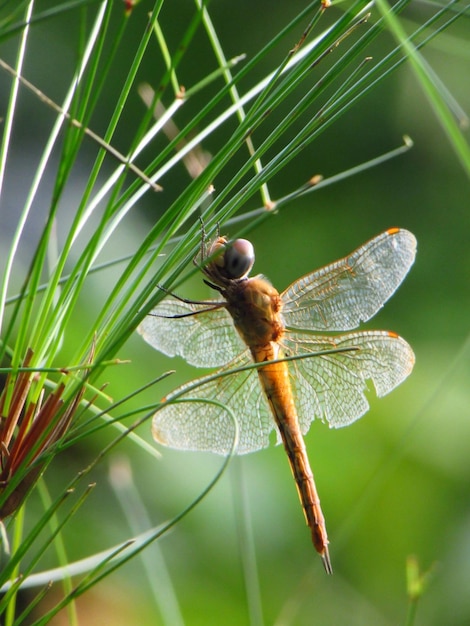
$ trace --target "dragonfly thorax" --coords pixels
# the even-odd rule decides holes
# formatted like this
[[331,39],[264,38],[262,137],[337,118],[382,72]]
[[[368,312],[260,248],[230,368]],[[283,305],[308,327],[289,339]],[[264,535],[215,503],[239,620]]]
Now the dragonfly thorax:
[[277,290],[263,277],[258,276],[241,281],[234,281],[222,292],[227,302],[227,308],[233,318],[236,327],[245,342],[249,347],[258,346],[263,346],[271,342],[279,342],[284,332],[284,326],[281,314],[281,299]]

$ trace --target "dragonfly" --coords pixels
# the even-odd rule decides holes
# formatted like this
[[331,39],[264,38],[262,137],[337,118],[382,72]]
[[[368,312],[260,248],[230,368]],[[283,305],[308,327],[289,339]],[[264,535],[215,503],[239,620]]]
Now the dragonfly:
[[237,454],[249,453],[269,446],[275,430],[276,442],[284,445],[315,550],[320,554],[327,574],[332,572],[325,521],[304,441],[312,421],[318,419],[335,428],[347,426],[365,414],[369,407],[367,396],[372,385],[378,397],[388,394],[411,373],[415,360],[413,350],[405,340],[393,331],[355,330],[359,325],[373,317],[400,285],[415,260],[416,238],[406,229],[390,228],[364,244],[347,256],[298,279],[280,294],[263,275],[249,276],[255,260],[253,244],[244,239],[229,240],[219,235],[210,245],[203,242],[195,262],[203,272],[205,283],[218,292],[218,300],[192,301],[172,295],[162,300],[140,324],[138,331],[149,344],[166,355],[183,357],[190,365],[209,368],[221,367],[216,376],[207,376],[183,385],[167,396],[153,417],[152,432],[156,442],[175,449],[230,454],[238,427]]

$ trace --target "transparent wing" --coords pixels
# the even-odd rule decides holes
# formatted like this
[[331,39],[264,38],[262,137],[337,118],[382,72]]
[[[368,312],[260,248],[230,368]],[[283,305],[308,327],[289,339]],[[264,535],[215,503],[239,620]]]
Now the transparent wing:
[[383,233],[365,244],[346,257],[299,279],[286,289],[281,295],[286,326],[290,328],[320,331],[342,331],[354,329],[361,323],[371,318],[393,294],[406,275],[414,260],[416,252],[416,240],[413,234],[405,230],[394,228]]
[[[235,328],[231,316],[224,307],[206,311],[204,305],[200,305],[183,302],[172,298],[166,298],[142,321],[137,330],[152,347],[169,356],[181,356],[189,363],[198,367],[219,367],[226,364],[246,348]],[[182,317],[174,317],[193,312],[197,314]],[[212,301],[208,301],[206,306],[210,306]]]
[[[220,377],[220,375],[248,364],[252,362],[249,350],[245,351],[213,377],[205,377],[182,386],[166,397],[168,401],[177,398],[173,403],[165,404],[162,409],[156,412],[153,419],[152,430],[155,440],[164,445],[182,450],[207,451],[225,455],[231,450],[235,434],[234,416],[237,421],[239,432],[239,441],[236,453],[242,454],[258,450],[269,445],[269,435],[275,427],[255,369],[248,370]],[[211,399],[219,403],[206,402]]]
[[366,392],[368,388],[367,381],[371,381],[379,397],[386,395],[398,385],[411,373],[415,360],[414,353],[406,341],[394,333],[383,331],[365,331],[345,334],[334,337],[307,336],[299,333],[287,333],[283,343],[289,355],[310,354],[314,355],[322,350],[339,349],[346,351],[296,360],[289,362],[290,378],[296,403],[301,430],[305,435],[313,419],[320,419],[328,423],[330,427],[335,428],[346,426],[361,417],[369,408]]

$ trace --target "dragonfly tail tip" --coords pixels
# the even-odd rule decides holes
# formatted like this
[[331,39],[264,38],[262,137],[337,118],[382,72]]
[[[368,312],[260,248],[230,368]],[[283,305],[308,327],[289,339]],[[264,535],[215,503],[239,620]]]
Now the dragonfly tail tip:
[[327,574],[332,575],[333,571],[329,554],[328,550],[325,546],[324,552],[319,556],[321,556],[324,567]]

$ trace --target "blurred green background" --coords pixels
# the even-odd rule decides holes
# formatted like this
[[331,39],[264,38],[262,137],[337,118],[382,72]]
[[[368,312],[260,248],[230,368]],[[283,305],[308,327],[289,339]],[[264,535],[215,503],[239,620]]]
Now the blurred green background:
[[[470,623],[470,444],[469,243],[469,181],[407,65],[396,73],[320,137],[269,186],[274,199],[294,190],[316,172],[328,177],[399,146],[405,133],[412,137],[415,147],[403,156],[296,201],[249,234],[257,253],[255,271],[266,274],[280,291],[303,274],[341,257],[390,226],[410,229],[418,239],[418,258],[403,286],[367,327],[393,330],[405,337],[415,350],[417,362],[412,376],[387,398],[371,401],[371,409],[359,422],[336,432],[314,422],[306,439],[327,523],[334,577],[327,577],[312,546],[283,450],[277,447],[235,460],[207,499],[147,553],[156,574],[149,576],[138,558],[79,600],[82,624],[156,624],[177,623],[165,577],[171,578],[184,622],[189,625],[250,623],[246,586],[253,592],[257,587],[243,576],[242,516],[252,524],[264,624],[375,626],[404,624],[407,610],[405,566],[408,555],[416,555],[423,569],[434,568],[434,575],[419,608],[416,624],[464,626]],[[116,470],[125,461],[132,469],[132,480],[144,502],[151,524],[157,525],[179,513],[203,488],[221,465],[218,457],[162,449],[159,462],[128,443],[109,461]],[[210,10],[227,57],[246,52],[250,57],[305,4],[238,1],[211,3]],[[92,475],[98,486],[66,532],[69,559],[78,559],[122,541],[132,534],[109,480],[109,466],[104,463]],[[24,74],[46,93],[59,102],[75,68],[77,35],[74,14],[34,26]],[[28,180],[53,118],[53,113],[24,90],[15,153],[11,155],[0,233],[2,247],[7,246],[22,198],[24,180]],[[177,373],[146,395],[148,402],[198,373],[179,360],[162,357],[135,335],[118,356],[133,363],[109,372],[109,392],[116,400],[169,368]],[[424,56],[466,111],[470,106],[468,21],[462,20],[424,51]],[[163,194],[147,195],[122,230],[122,237],[109,257],[131,251],[160,213],[189,181],[184,169],[167,177]],[[94,456],[106,439],[104,434],[56,460],[47,475],[52,490]],[[202,33],[179,75],[189,86],[216,67]],[[175,46],[194,8],[190,2],[165,3],[162,19],[169,42]],[[128,28],[129,45],[141,33],[149,6],[137,5]],[[155,46],[155,59],[142,64],[142,79],[155,85],[163,68]],[[90,288],[98,300],[120,272],[116,269],[93,278]],[[29,229],[32,242],[43,219],[49,191],[45,188]],[[77,189],[63,209],[63,230],[72,216],[84,175],[77,166]],[[212,296],[199,278],[194,278],[183,295],[200,298]],[[404,17],[421,21],[429,9],[416,3]],[[118,92],[124,76],[117,71],[109,87],[110,103]],[[77,334],[91,317],[89,302],[75,321]],[[11,61],[18,42],[11,40],[2,45],[1,56]],[[98,133],[107,118],[104,104],[91,125]],[[0,97],[3,108],[10,79],[0,75]],[[135,94],[134,114],[139,121],[144,108]],[[219,146],[214,136],[204,148],[214,152]],[[156,606],[157,593],[161,593],[167,609]],[[130,108],[127,123],[132,138],[133,112]],[[180,119],[188,120],[193,111],[189,106]],[[256,208],[261,202],[256,198],[246,209]],[[225,181],[215,179],[216,194]],[[149,428],[139,432],[151,442]],[[267,62],[259,74],[273,69]]]

